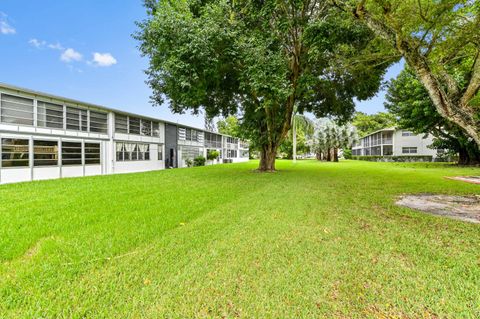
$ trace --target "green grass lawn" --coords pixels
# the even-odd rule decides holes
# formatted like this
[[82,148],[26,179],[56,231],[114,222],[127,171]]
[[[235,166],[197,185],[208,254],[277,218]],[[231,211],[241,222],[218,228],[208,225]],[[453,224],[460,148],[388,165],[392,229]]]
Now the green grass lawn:
[[401,164],[346,161],[340,163],[298,162],[279,161],[279,173],[261,174],[253,172],[256,162],[133,174],[58,180],[0,186],[0,318],[212,318],[480,318],[480,226],[425,214],[394,206],[396,196],[406,193],[480,194],[480,186],[447,179],[443,176],[480,174],[480,169],[462,168],[438,164]]

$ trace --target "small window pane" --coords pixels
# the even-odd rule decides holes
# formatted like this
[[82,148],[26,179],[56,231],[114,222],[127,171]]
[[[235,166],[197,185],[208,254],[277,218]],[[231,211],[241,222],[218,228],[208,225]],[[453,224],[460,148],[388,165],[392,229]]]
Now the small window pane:
[[135,134],[139,135],[140,133],[140,119],[138,118],[133,117],[129,117],[129,133],[131,134]]
[[158,160],[163,160],[163,144],[159,144],[158,147]]
[[1,139],[2,145],[1,151],[2,155],[2,167],[29,167],[29,141],[24,139]]
[[62,142],[62,165],[82,165],[82,144],[77,142]]
[[54,141],[42,141],[34,140],[34,166],[51,166],[58,165],[58,142]]
[[37,106],[37,124],[39,127],[58,128],[63,128],[63,106],[46,102],[38,101]]
[[141,135],[147,136],[151,136],[152,134],[152,122],[147,120],[141,120]]
[[160,137],[160,123],[156,122],[153,122],[153,136],[158,137]]
[[85,143],[85,164],[100,164],[100,144],[98,143]]
[[128,125],[127,120],[128,122],[127,116],[122,115],[118,114],[115,114],[115,132],[120,133],[128,133]]
[[102,113],[98,112],[90,111],[90,132],[107,133],[108,130],[107,115],[106,113]]
[[25,125],[34,125],[33,105],[34,103],[32,99],[29,99],[3,94],[2,93],[0,103],[0,121],[6,123]]

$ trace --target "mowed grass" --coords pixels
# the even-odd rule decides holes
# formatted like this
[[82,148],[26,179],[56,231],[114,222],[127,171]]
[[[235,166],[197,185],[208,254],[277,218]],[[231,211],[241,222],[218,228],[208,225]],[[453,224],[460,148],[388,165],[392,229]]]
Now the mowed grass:
[[408,193],[480,194],[480,186],[445,179],[444,176],[480,174],[480,169],[434,164],[400,164],[347,161],[333,163],[280,161],[277,165],[278,173],[261,174],[253,172],[256,162],[133,174],[58,180],[0,186],[0,318],[329,318],[480,318],[480,226],[421,213],[393,205],[397,196]]

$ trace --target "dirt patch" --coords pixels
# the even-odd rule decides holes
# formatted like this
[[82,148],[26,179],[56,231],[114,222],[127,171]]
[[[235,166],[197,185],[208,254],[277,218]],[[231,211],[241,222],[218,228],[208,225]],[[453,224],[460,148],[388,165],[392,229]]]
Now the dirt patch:
[[408,195],[400,197],[396,204],[402,206],[422,211],[428,213],[436,215],[448,217],[464,221],[475,223],[480,223],[480,196],[460,196],[442,195],[420,194],[418,195]]
[[448,179],[456,180],[465,182],[470,183],[476,184],[480,184],[480,176],[456,176],[454,177],[445,177]]

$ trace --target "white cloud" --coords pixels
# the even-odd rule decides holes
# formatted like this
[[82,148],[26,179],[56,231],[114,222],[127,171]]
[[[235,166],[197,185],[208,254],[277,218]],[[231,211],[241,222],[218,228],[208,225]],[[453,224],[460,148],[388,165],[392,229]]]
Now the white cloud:
[[57,42],[58,43],[52,44],[48,44],[48,46],[47,44],[48,48],[56,50],[64,50],[64,48],[61,44]]
[[40,49],[45,47],[54,50],[60,50],[62,51],[66,49],[59,43],[58,42],[54,44],[53,43],[49,43],[43,40],[35,39],[37,38],[31,38],[28,43],[36,48]]
[[15,34],[16,32],[15,28],[12,27],[8,22],[8,17],[5,13],[1,12],[0,13],[0,33],[6,35],[11,34]]
[[100,53],[97,52],[93,53],[93,58],[92,63],[97,66],[102,67],[108,67],[113,65],[117,63],[117,60],[109,53]]
[[46,42],[44,41],[39,40],[35,38],[31,39],[30,39],[28,43],[37,48],[40,48],[46,45]]
[[68,48],[62,53],[60,58],[61,60],[62,61],[68,63],[74,61],[81,61],[82,59],[82,55],[78,52],[71,48]]

